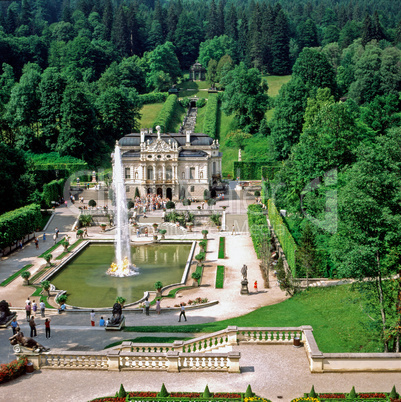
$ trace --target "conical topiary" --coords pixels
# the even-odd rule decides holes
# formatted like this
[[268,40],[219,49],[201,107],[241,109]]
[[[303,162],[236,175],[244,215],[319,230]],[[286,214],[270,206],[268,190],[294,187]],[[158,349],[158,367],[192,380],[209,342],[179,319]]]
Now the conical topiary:
[[118,397],[125,398],[127,394],[123,386],[123,384],[121,384],[120,387],[118,394]]
[[317,398],[317,395],[314,389],[314,385],[312,385],[311,392],[310,390],[309,397],[313,398]]
[[394,385],[389,395],[389,397],[393,399],[397,399],[399,396],[399,394],[397,393],[395,385]]
[[356,399],[357,396],[355,391],[355,387],[353,386],[350,393],[348,394],[347,399]]
[[246,390],[245,395],[246,398],[249,398],[254,396],[254,394],[251,388],[251,385],[249,384]]
[[167,397],[169,393],[168,392],[163,382],[161,389],[161,390],[158,394],[157,396],[162,397]]
[[211,398],[212,396],[208,387],[208,386],[207,384],[203,393],[203,398]]

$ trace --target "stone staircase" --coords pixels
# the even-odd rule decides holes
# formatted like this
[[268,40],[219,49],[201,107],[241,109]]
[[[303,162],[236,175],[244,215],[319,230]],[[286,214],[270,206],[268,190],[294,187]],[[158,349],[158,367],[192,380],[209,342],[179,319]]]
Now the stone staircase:
[[167,231],[166,234],[166,236],[173,235],[186,235],[188,231],[184,228],[180,226],[176,227],[178,226],[174,223],[168,222],[163,222],[165,223],[161,223],[158,227],[158,229],[163,229]]
[[183,121],[183,124],[181,125],[181,129],[184,133],[188,131],[194,132],[195,130],[196,121],[197,117],[197,108],[189,108],[189,109],[186,116]]

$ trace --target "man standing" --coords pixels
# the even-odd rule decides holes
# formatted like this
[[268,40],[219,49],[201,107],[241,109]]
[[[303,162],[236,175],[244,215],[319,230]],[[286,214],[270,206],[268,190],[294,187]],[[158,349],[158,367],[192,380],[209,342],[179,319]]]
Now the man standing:
[[90,314],[91,326],[93,326],[94,328],[95,324],[95,313],[93,309]]
[[28,302],[25,307],[26,312],[26,316],[28,322],[29,321],[31,316],[31,304],[32,303]]
[[41,317],[43,317],[44,319],[45,315],[45,303],[42,301],[40,301],[40,302],[39,306],[40,304]]
[[56,226],[55,231],[56,238],[58,238],[59,232],[59,230]]
[[46,338],[50,338],[51,337],[50,334],[51,333],[50,330],[50,321],[51,321],[50,319],[46,319],[45,322],[45,326]]
[[149,315],[150,305],[150,301],[149,303],[148,298],[146,298],[145,301],[145,312],[148,317]]
[[186,321],[187,321],[185,313],[185,307],[183,303],[180,303],[180,313],[178,322],[181,322],[181,316],[183,316],[185,320]]
[[30,336],[31,338],[35,336],[37,336],[36,325],[34,318],[34,316],[32,316],[29,321],[30,331]]

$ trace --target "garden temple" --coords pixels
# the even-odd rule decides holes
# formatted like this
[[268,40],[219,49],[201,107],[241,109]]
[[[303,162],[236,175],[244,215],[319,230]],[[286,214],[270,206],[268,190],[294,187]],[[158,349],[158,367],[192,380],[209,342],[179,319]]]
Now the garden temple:
[[134,199],[136,187],[141,195],[155,193],[171,200],[187,198],[203,198],[204,190],[208,190],[220,180],[222,168],[222,155],[220,151],[218,142],[205,134],[188,131],[177,133],[162,133],[159,128],[155,134],[151,129],[141,129],[139,133],[129,134],[120,139],[119,144],[121,151],[127,199]]

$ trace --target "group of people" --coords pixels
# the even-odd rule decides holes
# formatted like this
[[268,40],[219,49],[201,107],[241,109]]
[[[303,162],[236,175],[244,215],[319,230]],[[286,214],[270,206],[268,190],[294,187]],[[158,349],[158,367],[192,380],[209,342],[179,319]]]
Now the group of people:
[[163,198],[159,195],[153,193],[142,197],[136,197],[134,201],[134,205],[133,209],[139,213],[143,213],[146,215],[147,211],[148,212],[166,208],[166,203],[171,200],[167,198]]

